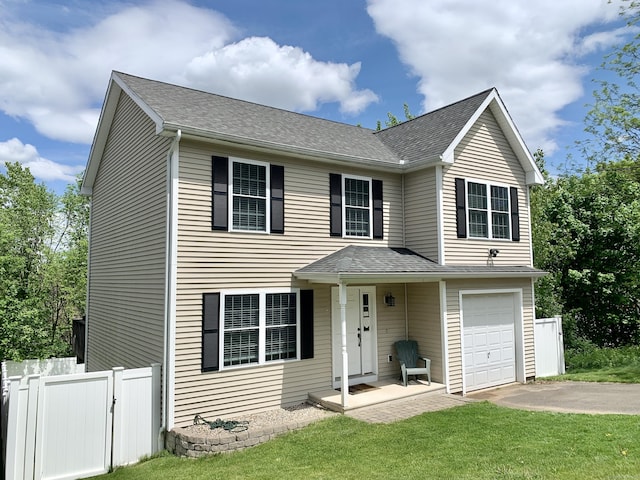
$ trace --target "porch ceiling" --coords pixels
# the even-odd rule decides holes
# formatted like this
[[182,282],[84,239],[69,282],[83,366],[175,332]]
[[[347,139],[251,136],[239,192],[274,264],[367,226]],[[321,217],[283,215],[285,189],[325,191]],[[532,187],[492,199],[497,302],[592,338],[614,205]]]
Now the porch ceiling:
[[441,265],[406,248],[371,247],[351,245],[315,261],[293,273],[296,278],[318,283],[342,284],[369,283],[407,283],[430,282],[448,279],[475,278],[527,278],[544,276],[545,272],[527,266]]

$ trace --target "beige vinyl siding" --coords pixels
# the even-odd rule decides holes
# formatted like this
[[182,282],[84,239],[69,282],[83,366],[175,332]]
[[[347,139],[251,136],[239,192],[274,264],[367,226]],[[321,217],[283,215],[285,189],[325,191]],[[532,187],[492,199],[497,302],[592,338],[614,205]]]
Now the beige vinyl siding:
[[[486,110],[467,134],[456,150],[454,164],[446,170],[443,179],[443,201],[445,260],[446,264],[486,264],[489,248],[498,248],[500,253],[494,260],[494,265],[521,265],[532,266],[532,258],[530,248],[530,227],[528,203],[528,188],[525,181],[525,172],[507,141],[490,110]],[[472,179],[517,187],[520,219],[520,241],[471,239],[457,239],[456,230],[455,178]]]
[[432,381],[445,384],[442,344],[442,324],[440,316],[440,302],[439,283],[408,284],[408,311],[410,339],[418,341],[419,353],[425,356],[431,360],[431,369]]
[[406,247],[434,261],[438,261],[438,247],[437,196],[436,173],[435,167],[405,174],[405,229]]
[[[405,311],[405,290],[403,284],[390,284],[386,285],[376,285],[377,311],[378,376],[380,379],[387,378],[398,378],[400,373],[400,368],[394,347],[396,341],[405,339],[406,332]],[[389,307],[384,304],[384,297],[387,293],[391,293],[395,299],[395,306]],[[388,355],[392,355],[392,362],[388,361]]]
[[446,286],[448,344],[450,389],[451,393],[461,392],[463,375],[462,368],[461,336],[460,323],[460,290],[522,289],[522,307],[525,360],[525,378],[535,377],[534,325],[534,314],[532,288],[532,283],[530,279],[485,279],[483,280],[455,280],[447,281]]
[[[178,243],[175,420],[177,426],[191,423],[195,414],[222,415],[262,410],[305,400],[310,391],[331,387],[331,348],[330,287],[306,286],[294,283],[292,272],[349,244],[388,246],[401,246],[401,182],[400,175],[316,164],[300,159],[282,158],[239,151],[214,149],[207,145],[183,140],[180,146],[179,225]],[[315,289],[315,359],[216,372],[201,373],[202,293],[233,289],[288,288],[299,287]],[[285,182],[285,234],[223,232],[211,230],[211,155],[235,156],[284,166]],[[384,214],[384,240],[347,239],[329,236],[329,173],[353,174],[383,180]]]
[[88,322],[88,368],[93,371],[119,366],[128,368],[146,366],[153,362],[162,362],[164,335],[166,228],[166,156],[169,140],[155,135],[155,126],[127,95],[121,95],[93,189],[92,196]]

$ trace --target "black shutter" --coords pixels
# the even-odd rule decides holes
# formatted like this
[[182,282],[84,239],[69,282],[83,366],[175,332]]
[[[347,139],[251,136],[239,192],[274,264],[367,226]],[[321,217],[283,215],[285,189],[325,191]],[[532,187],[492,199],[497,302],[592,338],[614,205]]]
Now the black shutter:
[[520,231],[519,216],[518,193],[518,189],[514,187],[510,187],[511,216],[512,241],[520,241]]
[[309,359],[314,357],[314,305],[313,290],[300,290],[300,310],[301,330],[300,334],[301,342],[301,359]]
[[271,217],[270,232],[273,233],[284,234],[284,166],[271,165],[270,169]]
[[373,239],[383,239],[383,182],[380,180],[372,180],[373,215]]
[[219,333],[220,293],[208,293],[203,295],[203,313],[202,336],[202,371],[215,371],[219,370]]
[[457,234],[457,238],[466,238],[467,236],[466,200],[465,180],[461,178],[455,178],[456,212]]
[[212,156],[212,230],[228,230],[228,167],[229,161],[227,157]]
[[342,236],[342,176],[339,174],[330,174],[330,236]]

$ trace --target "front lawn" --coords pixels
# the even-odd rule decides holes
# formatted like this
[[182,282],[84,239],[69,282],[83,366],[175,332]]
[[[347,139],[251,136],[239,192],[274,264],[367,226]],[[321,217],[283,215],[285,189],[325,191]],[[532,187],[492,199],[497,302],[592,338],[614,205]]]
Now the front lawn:
[[343,416],[334,417],[245,451],[192,460],[164,455],[98,478],[106,480],[165,479],[179,480],[214,479],[390,479],[398,478],[465,479],[584,479],[637,478],[640,471],[640,418],[636,416],[565,414],[514,410],[482,402],[425,414],[389,425],[372,425]]

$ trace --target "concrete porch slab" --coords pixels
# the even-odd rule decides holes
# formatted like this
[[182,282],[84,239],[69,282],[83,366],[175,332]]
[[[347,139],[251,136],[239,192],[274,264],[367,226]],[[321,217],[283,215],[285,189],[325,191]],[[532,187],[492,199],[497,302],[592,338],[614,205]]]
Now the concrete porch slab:
[[348,395],[347,406],[342,407],[342,396],[341,392],[337,390],[329,389],[322,391],[309,393],[309,399],[313,402],[317,403],[331,410],[343,413],[357,409],[421,395],[429,393],[445,393],[445,385],[433,382],[429,386],[426,381],[419,380],[410,382],[407,388],[397,381],[391,380],[382,380],[380,381],[366,383],[375,388],[357,393]]

